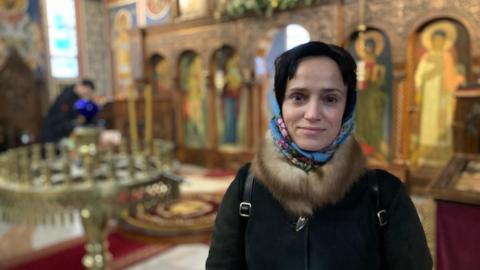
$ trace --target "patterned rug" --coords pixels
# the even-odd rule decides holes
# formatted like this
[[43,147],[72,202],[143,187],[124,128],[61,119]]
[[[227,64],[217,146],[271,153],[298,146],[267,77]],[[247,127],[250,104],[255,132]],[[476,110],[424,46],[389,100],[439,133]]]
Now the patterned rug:
[[119,225],[124,230],[136,233],[153,236],[174,236],[198,234],[205,233],[211,231],[219,204],[223,195],[217,194],[194,194],[184,194],[179,199],[163,204],[156,205],[148,209],[133,209],[128,212],[126,211],[122,213]]

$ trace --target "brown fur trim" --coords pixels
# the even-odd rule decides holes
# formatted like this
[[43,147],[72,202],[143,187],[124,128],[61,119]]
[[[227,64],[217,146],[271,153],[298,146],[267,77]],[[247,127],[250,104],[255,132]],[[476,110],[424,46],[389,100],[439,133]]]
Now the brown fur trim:
[[268,131],[267,134],[257,153],[252,162],[251,171],[259,181],[263,183],[272,194],[285,208],[289,212],[298,216],[307,215],[312,215],[314,209],[329,204],[333,204],[339,201],[343,198],[354,182],[358,180],[366,171],[366,160],[356,140],[351,135],[344,144],[340,146],[330,161],[323,166],[309,172],[308,173],[293,165],[278,152]]

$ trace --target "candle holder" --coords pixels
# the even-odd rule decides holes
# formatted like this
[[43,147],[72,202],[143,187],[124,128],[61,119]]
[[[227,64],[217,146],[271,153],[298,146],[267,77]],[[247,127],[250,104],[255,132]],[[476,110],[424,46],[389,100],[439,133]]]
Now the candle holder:
[[56,146],[52,144],[44,145],[46,152],[45,158],[41,159],[41,145],[32,145],[9,150],[5,153],[0,154],[0,218],[6,222],[34,224],[65,224],[73,222],[75,212],[80,214],[86,237],[85,249],[86,253],[82,260],[83,265],[88,269],[107,269],[111,256],[108,250],[107,234],[109,220],[118,218],[121,210],[152,205],[178,198],[181,179],[172,173],[170,158],[174,155],[166,153],[174,148],[154,139],[153,151],[138,151],[141,149],[128,149],[126,141],[117,149],[111,146],[101,150],[98,144],[98,129],[91,127],[81,127],[74,130],[75,146],[71,148],[61,147],[60,154],[56,155]]

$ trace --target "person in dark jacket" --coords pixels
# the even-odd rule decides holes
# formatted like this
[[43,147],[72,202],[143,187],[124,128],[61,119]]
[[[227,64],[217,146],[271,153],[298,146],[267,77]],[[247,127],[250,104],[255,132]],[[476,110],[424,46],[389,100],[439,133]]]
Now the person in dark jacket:
[[74,85],[65,88],[56,99],[50,107],[42,125],[41,134],[41,142],[59,142],[63,137],[68,137],[75,127],[79,122],[78,113],[74,107],[75,102],[80,99],[92,100],[95,87],[94,83],[88,79],[82,79]]
[[[332,270],[353,269],[423,270],[432,269],[432,260],[427,245],[424,232],[415,208],[404,187],[398,178],[383,170],[368,170],[366,159],[353,135],[356,94],[356,64],[351,55],[343,48],[320,42],[308,42],[285,52],[275,60],[274,92],[270,93],[269,100],[273,115],[268,131],[252,162],[241,168],[227,191],[219,208],[214,227],[210,249],[205,269],[295,270],[304,269]],[[239,207],[246,189],[251,207],[248,217],[240,216]],[[250,175],[255,178],[251,189],[244,183]]]

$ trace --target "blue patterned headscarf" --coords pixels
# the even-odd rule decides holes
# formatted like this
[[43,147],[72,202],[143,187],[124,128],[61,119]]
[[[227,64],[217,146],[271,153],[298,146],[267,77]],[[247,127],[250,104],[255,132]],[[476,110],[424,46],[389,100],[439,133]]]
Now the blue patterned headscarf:
[[[354,112],[355,102],[347,103],[348,108],[344,108],[347,114],[343,119],[342,125],[339,133],[335,139],[325,148],[319,151],[306,151],[302,149],[294,142],[289,134],[281,114],[280,106],[272,89],[268,94],[268,98],[273,116],[269,124],[270,130],[275,146],[283,155],[287,159],[295,166],[307,172],[315,168],[317,168],[329,161],[336,151],[346,140],[351,133],[354,127]],[[354,92],[351,94],[355,95],[357,93]]]

